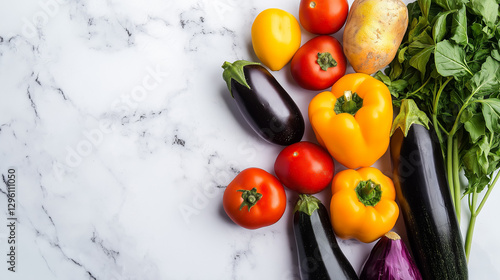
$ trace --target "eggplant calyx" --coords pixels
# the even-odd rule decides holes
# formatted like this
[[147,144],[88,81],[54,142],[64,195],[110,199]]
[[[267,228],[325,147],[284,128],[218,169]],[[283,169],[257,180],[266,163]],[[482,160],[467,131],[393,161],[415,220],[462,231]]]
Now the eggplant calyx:
[[234,80],[240,84],[250,89],[251,89],[246,80],[243,68],[248,65],[260,65],[260,63],[255,62],[251,62],[243,60],[237,60],[236,62],[230,63],[226,61],[223,63],[222,68],[224,69],[223,73],[223,77],[232,96],[234,98],[232,91],[231,84],[231,80],[235,79]]
[[377,184],[370,179],[366,181],[362,181],[356,186],[355,191],[357,195],[359,201],[365,205],[366,206],[375,206],[381,199],[381,197],[382,193],[380,184]]
[[303,194],[299,194],[299,199],[296,204],[294,210],[294,212],[298,212],[297,211],[305,213],[310,216],[318,209],[319,209],[319,205],[321,201],[315,197],[311,195]]
[[337,114],[346,113],[350,114],[354,116],[357,112],[363,105],[363,99],[356,94],[358,93],[352,93],[352,91],[348,90],[344,91],[344,95],[338,98],[334,106],[334,112]]
[[252,188],[251,190],[238,190],[238,192],[242,192],[241,196],[243,200],[239,208],[240,211],[245,206],[249,207],[247,208],[250,213],[250,209],[261,199],[263,195],[260,193],[258,193],[256,188]]
[[396,116],[393,122],[391,131],[390,135],[392,136],[395,131],[399,128],[401,129],[405,137],[406,137],[410,128],[412,124],[419,124],[423,126],[427,129],[429,129],[429,121],[430,121],[425,112],[421,111],[418,107],[414,100],[410,99],[404,99],[402,101],[399,114]]
[[337,66],[337,62],[336,61],[329,52],[326,52],[322,53],[318,53],[317,56],[318,57],[317,62],[319,65],[321,69],[321,70],[326,71],[330,68]]

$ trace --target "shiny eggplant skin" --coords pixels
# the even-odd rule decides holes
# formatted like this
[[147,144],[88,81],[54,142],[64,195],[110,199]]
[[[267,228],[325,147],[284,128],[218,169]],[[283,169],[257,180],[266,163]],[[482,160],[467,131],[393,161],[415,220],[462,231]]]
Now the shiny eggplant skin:
[[412,124],[405,138],[400,129],[391,137],[391,153],[394,170],[394,180],[397,196],[407,233],[408,241],[416,263],[424,279],[451,279],[455,280],[468,279],[468,269],[459,225],[456,216],[446,177],[445,167],[439,143],[433,129],[428,130],[424,126],[417,124]]
[[397,233],[393,231],[390,231],[380,238],[376,243],[372,249],[369,256],[366,261],[360,274],[360,280],[403,280],[407,279],[412,280],[422,280],[422,277],[406,245]]
[[336,240],[327,210],[325,206],[318,202],[318,208],[310,215],[301,211],[295,211],[294,215],[293,226],[298,255],[298,259],[300,276],[302,280],[338,279],[339,280],[346,279],[357,280],[358,276],[350,263],[341,250]]
[[233,79],[231,83],[232,94],[240,111],[253,130],[264,139],[272,143],[283,146],[287,146],[300,141],[304,135],[305,127],[304,119],[299,108],[291,97],[266,68],[260,65],[247,65],[243,67],[244,76],[250,88],[248,88]]

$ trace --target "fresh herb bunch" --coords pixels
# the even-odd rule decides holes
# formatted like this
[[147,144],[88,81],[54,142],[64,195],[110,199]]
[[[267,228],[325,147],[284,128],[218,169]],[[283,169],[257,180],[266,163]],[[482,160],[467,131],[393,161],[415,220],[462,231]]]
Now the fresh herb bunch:
[[[448,181],[458,220],[461,216],[461,199],[466,198],[471,215],[465,242],[466,257],[469,257],[475,221],[499,177],[500,154],[500,59],[499,0],[419,0],[408,5],[409,25],[396,57],[384,72],[377,72],[376,77],[388,86],[393,96],[394,106],[400,106],[403,99],[412,99],[431,120],[438,136],[445,161]],[[462,169],[468,183],[463,191],[460,182],[460,173]],[[486,189],[486,193],[480,197],[481,192]]]

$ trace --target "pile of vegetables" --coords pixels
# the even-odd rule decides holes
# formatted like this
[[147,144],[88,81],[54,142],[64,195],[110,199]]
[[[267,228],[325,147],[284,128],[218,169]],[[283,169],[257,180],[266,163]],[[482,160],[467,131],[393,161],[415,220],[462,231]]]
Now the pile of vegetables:
[[[273,173],[254,167],[243,170],[228,184],[223,197],[223,207],[229,217],[238,225],[250,229],[270,226],[280,220],[287,206],[286,189],[300,195],[294,210],[294,232],[301,279],[468,279],[467,263],[475,220],[498,179],[500,163],[500,58],[498,21],[499,3],[495,0],[419,0],[406,6],[401,0],[355,0],[350,9],[346,0],[301,0],[299,7],[299,21],[287,11],[273,8],[262,11],[255,19],[251,31],[252,46],[259,62],[241,60],[223,63],[223,77],[242,115],[257,134],[270,143],[283,146],[274,163]],[[302,89],[319,92],[309,102],[307,123],[295,102],[269,71],[279,71],[288,65],[292,78]],[[353,239],[367,243],[377,241],[358,276],[338,245],[336,238]],[[461,200],[467,196],[471,217],[465,243],[460,233]],[[389,148],[393,165],[393,180],[372,166]],[[405,224],[409,247],[401,240],[394,228],[400,212]],[[330,210],[313,196],[331,186]],[[302,141],[306,125],[311,125],[316,141]],[[301,26],[315,37],[301,45]],[[344,26],[343,43],[331,36]],[[462,194],[460,179],[462,170],[468,183]],[[335,162],[344,165],[346,169],[335,174]],[[356,73],[345,74],[348,63]],[[485,189],[486,193],[479,202],[479,193]],[[399,110],[394,117],[393,106]]]

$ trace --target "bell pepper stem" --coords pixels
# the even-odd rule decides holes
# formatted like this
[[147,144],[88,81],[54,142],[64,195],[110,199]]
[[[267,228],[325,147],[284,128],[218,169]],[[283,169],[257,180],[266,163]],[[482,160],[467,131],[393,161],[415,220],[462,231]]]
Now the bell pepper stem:
[[344,95],[346,102],[352,101],[352,91],[348,90],[346,91],[344,91]]
[[381,199],[381,197],[382,193],[380,184],[378,184],[369,179],[369,180],[360,182],[355,189],[355,190],[357,194],[358,200],[366,206],[375,206]]
[[337,114],[342,113],[347,113],[353,115],[355,115],[357,111],[361,108],[362,104],[362,99],[355,93],[351,93],[353,92],[349,90],[345,90],[347,91],[344,91],[344,95],[338,99],[334,109]]
[[238,192],[242,192],[241,198],[242,196],[243,201],[240,206],[239,210],[242,210],[244,206],[248,206],[248,211],[261,199],[263,195],[260,193],[258,193],[256,188],[252,188],[251,190],[238,190]]

